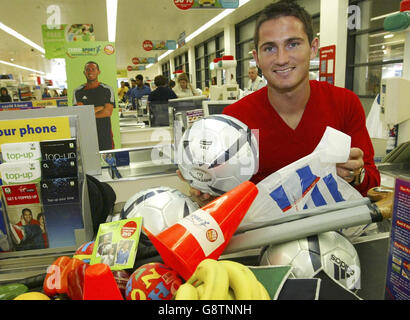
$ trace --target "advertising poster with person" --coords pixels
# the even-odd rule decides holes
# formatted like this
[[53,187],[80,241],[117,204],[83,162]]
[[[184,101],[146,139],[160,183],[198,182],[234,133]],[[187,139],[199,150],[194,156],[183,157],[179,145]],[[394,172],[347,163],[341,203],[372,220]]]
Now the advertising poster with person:
[[[68,91],[68,105],[94,105],[99,146],[99,150],[108,150],[121,148],[118,103],[118,99],[116,75],[116,52],[115,43],[95,41],[93,42],[71,42],[66,45],[66,67]],[[82,128],[84,131],[88,128]]]

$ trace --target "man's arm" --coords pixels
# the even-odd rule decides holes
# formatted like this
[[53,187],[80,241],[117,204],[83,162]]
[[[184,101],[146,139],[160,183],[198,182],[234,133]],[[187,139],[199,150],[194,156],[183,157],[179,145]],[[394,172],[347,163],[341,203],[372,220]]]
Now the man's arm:
[[104,106],[100,106],[94,107],[95,112],[95,116],[96,118],[100,118],[111,117],[114,106],[110,103],[106,103]]
[[347,99],[347,103],[345,107],[346,111],[345,123],[346,129],[345,133],[351,136],[351,150],[348,161],[346,163],[337,165],[338,174],[348,182],[351,183],[357,179],[364,167],[364,179],[362,183],[355,185],[355,187],[363,196],[367,196],[367,191],[372,188],[380,185],[380,174],[374,163],[374,151],[372,143],[365,124],[365,115],[364,110],[359,99],[355,94],[351,94],[351,99]]

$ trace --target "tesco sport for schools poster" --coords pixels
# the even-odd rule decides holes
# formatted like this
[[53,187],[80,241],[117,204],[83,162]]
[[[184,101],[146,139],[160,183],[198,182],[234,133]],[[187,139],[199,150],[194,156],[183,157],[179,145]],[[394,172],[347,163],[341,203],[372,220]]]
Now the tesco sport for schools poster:
[[[68,106],[81,105],[94,105],[99,146],[99,150],[108,150],[121,148],[117,86],[116,73],[116,48],[114,43],[99,41],[93,41],[83,42],[71,42],[66,44],[66,68],[68,92]],[[85,130],[88,128],[79,128]]]

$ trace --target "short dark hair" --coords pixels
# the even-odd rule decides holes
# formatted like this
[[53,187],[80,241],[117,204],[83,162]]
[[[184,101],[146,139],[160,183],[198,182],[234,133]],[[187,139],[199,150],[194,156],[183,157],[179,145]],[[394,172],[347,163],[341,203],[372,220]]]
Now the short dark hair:
[[167,83],[167,78],[162,75],[159,75],[154,78],[154,83],[157,87],[161,86],[165,86]]
[[27,208],[25,208],[22,210],[22,214],[24,214],[24,212],[28,211],[31,215],[32,213],[31,209]]
[[88,64],[95,64],[96,65],[98,70],[100,70],[98,63],[94,61],[88,61],[84,66],[84,70],[85,68]]
[[140,74],[136,76],[135,79],[138,80],[143,81],[143,76]]
[[291,16],[298,18],[302,23],[304,27],[304,30],[308,36],[309,44],[311,44],[313,40],[313,32],[312,19],[310,15],[304,8],[300,6],[293,0],[280,0],[280,1],[269,5],[264,8],[260,14],[257,19],[254,35],[254,40],[255,50],[258,51],[259,35],[259,31],[262,24],[267,21],[278,18],[282,17]]

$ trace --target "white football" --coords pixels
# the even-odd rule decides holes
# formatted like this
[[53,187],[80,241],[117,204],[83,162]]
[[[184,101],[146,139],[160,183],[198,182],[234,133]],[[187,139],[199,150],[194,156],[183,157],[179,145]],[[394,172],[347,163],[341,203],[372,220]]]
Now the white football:
[[189,129],[185,131],[178,145],[176,158],[178,162],[178,166],[181,173],[191,186],[203,192],[216,196],[221,195],[237,186],[243,182],[248,180],[258,171],[258,165],[259,153],[257,140],[254,134],[244,123],[233,117],[225,115],[212,115],[195,121]]
[[121,219],[125,219],[139,217],[143,217],[142,225],[155,235],[173,225],[181,219],[198,209],[198,205],[187,196],[178,190],[167,187],[154,187],[138,192],[127,200],[121,212]]
[[355,248],[345,237],[334,231],[330,231],[313,236],[280,244],[268,246],[261,254],[260,265],[292,265],[292,275],[296,278],[312,278],[322,270],[339,283],[350,290],[360,289],[360,264],[359,257]]

